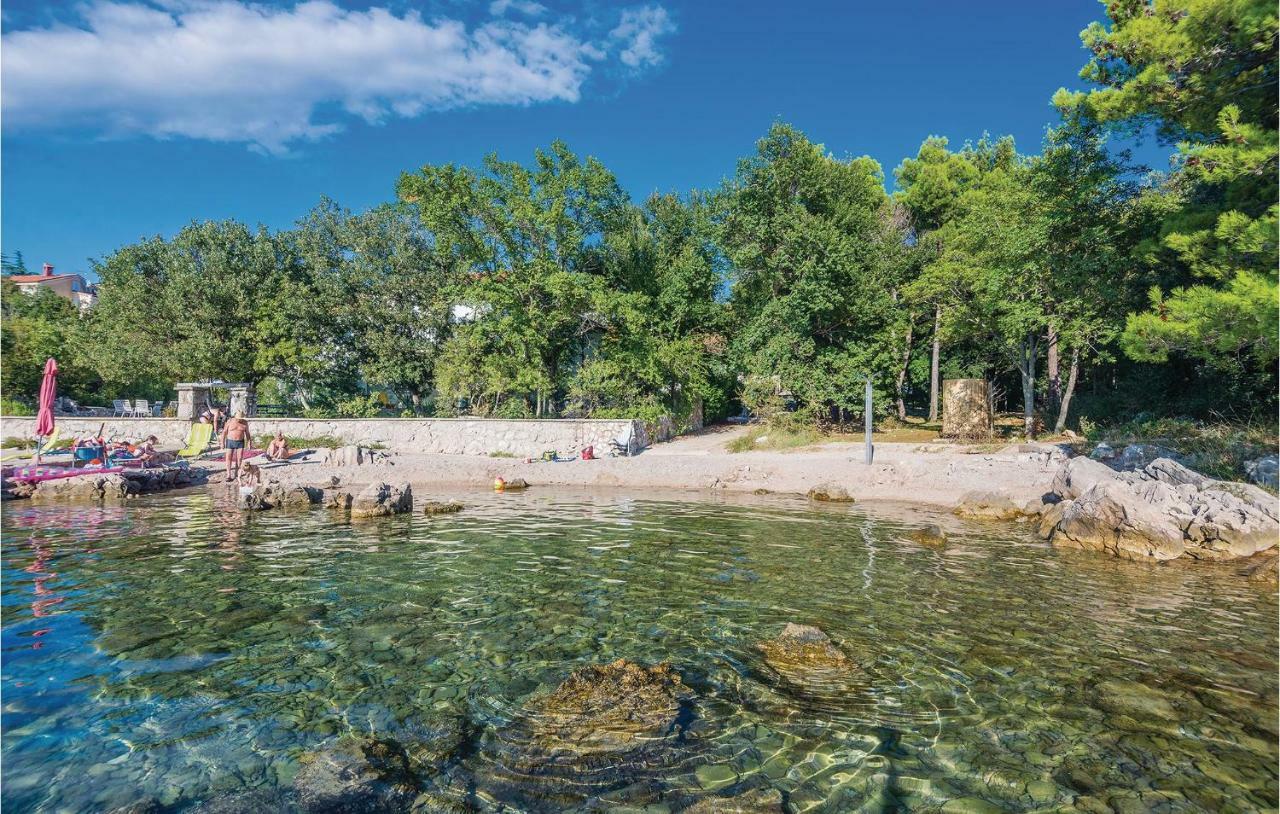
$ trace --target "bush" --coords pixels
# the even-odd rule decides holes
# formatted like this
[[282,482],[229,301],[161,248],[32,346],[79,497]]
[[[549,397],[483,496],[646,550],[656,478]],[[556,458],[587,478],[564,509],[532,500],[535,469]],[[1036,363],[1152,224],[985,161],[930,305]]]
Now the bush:
[[381,399],[375,393],[363,396],[357,396],[347,400],[341,401],[337,404],[337,413],[339,417],[350,418],[369,418],[378,417],[382,411]]
[[493,418],[512,419],[526,419],[532,417],[532,411],[524,398],[509,398],[502,401],[493,412]]
[[36,415],[36,409],[28,404],[24,402],[12,399],[5,398],[0,400],[0,414],[13,417],[24,416],[31,416]]
[[[286,440],[290,448],[295,451],[303,449],[332,449],[349,445],[351,443],[330,435],[312,437],[286,436]],[[274,433],[265,433],[256,437],[255,442],[256,447],[265,449],[274,438]],[[385,449],[385,445],[377,443],[361,444],[369,449]]]

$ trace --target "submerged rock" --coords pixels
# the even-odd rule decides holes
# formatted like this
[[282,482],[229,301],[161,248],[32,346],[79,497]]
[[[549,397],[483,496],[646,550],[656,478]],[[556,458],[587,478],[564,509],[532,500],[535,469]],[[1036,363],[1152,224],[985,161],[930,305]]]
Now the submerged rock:
[[966,518],[977,519],[1004,520],[1015,519],[1036,513],[1017,503],[1011,496],[1001,492],[991,491],[972,491],[965,494],[953,511],[955,515]]
[[583,756],[626,752],[678,734],[677,724],[682,703],[691,698],[692,692],[682,682],[680,675],[667,663],[646,666],[620,659],[605,665],[592,665],[576,670],[553,692],[531,703],[528,709],[533,744],[545,752]]
[[947,539],[946,533],[938,524],[929,524],[920,527],[908,532],[908,538],[917,543],[925,546],[934,547],[942,547],[946,545]]
[[395,486],[385,483],[375,483],[368,486],[353,499],[351,506],[351,514],[353,518],[362,518],[386,516],[412,511],[413,501],[411,486],[407,482]]
[[1275,498],[1254,485],[1216,481],[1194,472],[1172,460],[1160,458],[1139,471],[1121,474],[1088,459],[1077,458],[1066,463],[1055,477],[1053,490],[1063,501],[1043,516],[1040,533],[1056,545],[1103,551],[1122,558],[1167,560],[1182,557],[1217,560],[1247,557],[1275,546],[1280,535],[1280,515]]
[[776,788],[759,789],[728,797],[713,796],[702,798],[689,807],[682,809],[682,814],[780,814],[784,811],[782,794]]
[[481,743],[486,756],[475,782],[496,798],[519,809],[556,810],[574,808],[605,795],[616,804],[642,806],[662,800],[663,787],[659,780],[671,766],[683,761],[697,745],[691,738],[693,693],[668,663],[647,666],[620,659],[607,664],[585,666],[574,671],[553,691],[533,697],[522,706],[512,723]]
[[446,514],[459,512],[465,507],[461,503],[454,501],[445,502],[433,501],[428,501],[423,506],[423,514],[428,515]]
[[838,647],[831,640],[821,629],[812,626],[788,623],[777,637],[756,644],[765,664],[787,689],[809,700],[826,701],[839,705],[850,700],[848,696],[865,688],[866,678],[864,671]]
[[813,487],[808,491],[807,496],[813,500],[823,502],[833,502],[848,503],[855,501],[845,488],[833,483],[824,483]]
[[440,714],[417,720],[397,730],[397,738],[403,746],[410,769],[420,780],[432,777],[440,773],[455,758],[469,737],[467,722],[462,716],[453,714]]
[[1274,590],[1280,583],[1280,554],[1274,551],[1270,551],[1245,559],[1239,573],[1252,581]]
[[281,812],[298,810],[296,803],[285,789],[255,788],[218,796],[205,801],[190,809],[191,814],[277,814]]
[[1094,687],[1095,704],[1099,708],[1117,715],[1124,715],[1137,720],[1153,720],[1174,721],[1178,719],[1178,713],[1166,693],[1142,683],[1122,680],[1108,680],[1097,683]]
[[347,737],[327,749],[303,756],[303,765],[294,778],[293,785],[301,809],[309,814],[355,814],[359,812],[398,812],[407,809],[416,795],[418,784],[411,771],[407,754],[400,744],[390,739]]

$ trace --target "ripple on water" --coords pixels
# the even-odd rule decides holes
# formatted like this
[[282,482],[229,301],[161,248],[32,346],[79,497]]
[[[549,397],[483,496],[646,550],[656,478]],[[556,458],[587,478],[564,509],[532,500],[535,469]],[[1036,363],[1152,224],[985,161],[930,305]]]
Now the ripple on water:
[[[1072,804],[1085,809],[1258,810],[1277,806],[1277,602],[1228,571],[1202,567],[1150,566],[1049,549],[1019,526],[962,522],[919,509],[822,507],[778,497],[769,502],[638,499],[615,494],[464,495],[463,513],[346,525],[326,513],[241,513],[227,495],[213,489],[147,499],[121,509],[7,506],[3,518],[4,804],[18,811],[100,811],[149,797],[179,809],[216,796],[288,789],[306,753],[351,733],[418,741],[442,721],[460,722],[457,738],[429,762],[430,792],[438,802],[546,810],[661,804],[675,810],[716,795],[801,810],[1028,810]],[[641,664],[670,663],[689,692],[679,705],[678,725],[629,749],[576,763],[548,748],[542,703],[578,668],[621,658]],[[820,627],[838,651],[834,669],[798,671],[770,658],[768,644],[790,622]],[[945,526],[948,544],[932,549],[910,539],[923,521]]]

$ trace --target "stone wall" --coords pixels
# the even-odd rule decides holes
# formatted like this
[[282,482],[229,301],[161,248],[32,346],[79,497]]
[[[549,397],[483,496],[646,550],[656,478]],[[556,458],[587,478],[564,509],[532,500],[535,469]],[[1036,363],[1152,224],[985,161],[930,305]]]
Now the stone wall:
[[[282,431],[288,436],[303,438],[333,437],[350,444],[380,443],[397,450],[452,454],[485,455],[498,451],[521,457],[540,455],[544,450],[556,450],[562,455],[574,453],[591,444],[599,456],[608,453],[609,440],[629,432],[635,440],[633,453],[650,442],[642,422],[628,419],[575,420],[569,419],[542,420],[456,419],[352,419],[256,418],[249,420],[254,436]],[[56,420],[61,436],[96,435],[102,426],[104,435],[133,441],[154,433],[164,448],[183,445],[191,423],[180,419],[150,418],[76,418],[59,416]],[[35,417],[0,417],[0,437],[33,437],[35,430]]]

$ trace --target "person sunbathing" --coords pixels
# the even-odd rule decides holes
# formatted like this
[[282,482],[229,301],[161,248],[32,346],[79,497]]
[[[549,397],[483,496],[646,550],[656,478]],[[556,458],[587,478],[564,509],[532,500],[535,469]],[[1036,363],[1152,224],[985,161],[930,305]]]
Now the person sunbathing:
[[275,436],[270,442],[268,446],[265,454],[268,459],[274,461],[278,461],[288,459],[292,453],[289,446],[288,441],[282,432],[278,431]]
[[132,451],[135,457],[142,462],[144,467],[150,466],[152,463],[156,463],[159,454],[156,448],[158,441],[157,436],[151,435],[137,444]]

